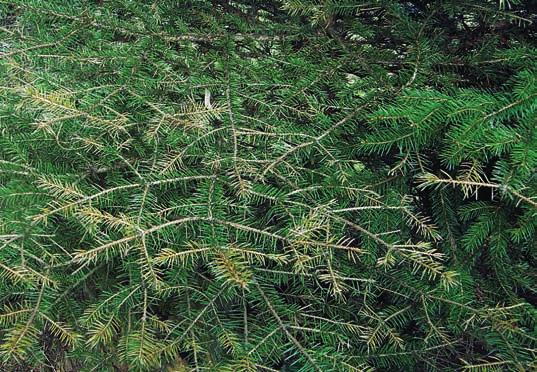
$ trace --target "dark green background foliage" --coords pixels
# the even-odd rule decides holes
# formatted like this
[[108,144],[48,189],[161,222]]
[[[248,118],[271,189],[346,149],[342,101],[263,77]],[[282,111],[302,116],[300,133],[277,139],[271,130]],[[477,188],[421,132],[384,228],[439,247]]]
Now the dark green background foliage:
[[186,1],[158,0],[0,0],[0,368],[4,371],[254,371],[535,370],[537,338],[537,230],[537,3],[531,0],[403,1],[388,0]]

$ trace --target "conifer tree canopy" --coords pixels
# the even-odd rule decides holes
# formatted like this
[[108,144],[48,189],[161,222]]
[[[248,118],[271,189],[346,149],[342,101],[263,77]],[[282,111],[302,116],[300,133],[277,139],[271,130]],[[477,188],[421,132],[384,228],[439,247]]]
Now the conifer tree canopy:
[[531,0],[267,0],[0,0],[0,370],[5,371],[494,371],[528,371],[537,369],[537,2]]

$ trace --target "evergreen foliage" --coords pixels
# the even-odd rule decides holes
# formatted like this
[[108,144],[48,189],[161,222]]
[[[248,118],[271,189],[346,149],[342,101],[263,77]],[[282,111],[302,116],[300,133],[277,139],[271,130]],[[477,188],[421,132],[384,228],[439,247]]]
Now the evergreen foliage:
[[537,2],[530,0],[369,0],[182,0],[0,0],[0,369],[7,371],[310,371],[535,370],[537,366]]

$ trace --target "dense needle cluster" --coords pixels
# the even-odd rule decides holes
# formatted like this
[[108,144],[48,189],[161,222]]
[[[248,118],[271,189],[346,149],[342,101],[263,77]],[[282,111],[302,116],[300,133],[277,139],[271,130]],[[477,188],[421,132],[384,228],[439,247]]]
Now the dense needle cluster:
[[399,1],[393,0],[153,0],[0,0],[0,369],[5,371],[320,371],[531,370],[537,368],[537,6],[532,0]]

